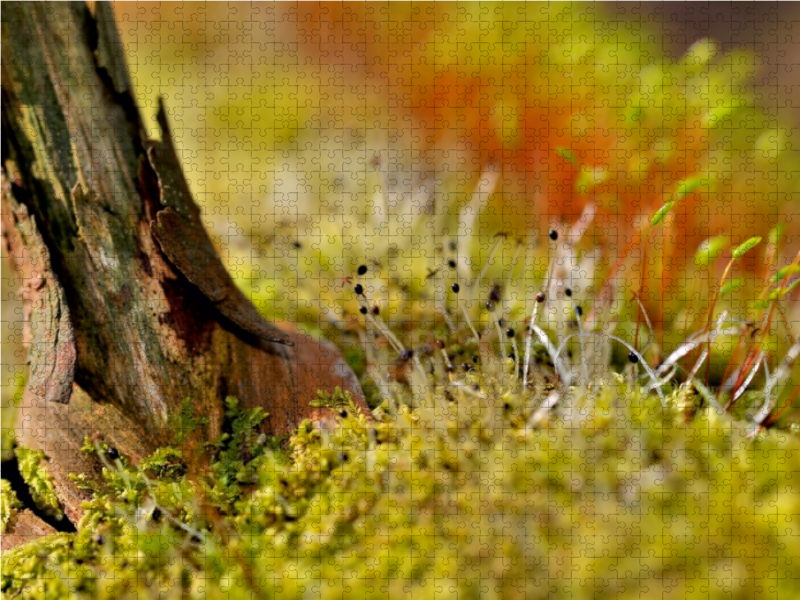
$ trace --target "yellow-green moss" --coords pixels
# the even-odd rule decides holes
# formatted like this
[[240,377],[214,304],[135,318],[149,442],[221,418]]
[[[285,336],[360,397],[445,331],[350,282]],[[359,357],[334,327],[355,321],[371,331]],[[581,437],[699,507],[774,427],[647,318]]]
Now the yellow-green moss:
[[18,499],[8,480],[2,479],[0,482],[0,532],[5,532],[8,524],[22,504]]
[[[467,395],[440,408],[402,406],[383,422],[372,422],[350,411],[334,430],[321,430],[305,421],[290,440],[288,464],[268,448],[248,458],[240,452],[256,448],[239,436],[237,445],[225,446],[209,475],[191,478],[172,469],[147,469],[148,475],[129,466],[106,472],[106,492],[96,494],[76,535],[61,534],[3,556],[3,591],[21,598],[132,598],[158,594],[178,598],[228,598],[251,594],[297,598],[382,597],[411,594],[417,597],[638,598],[667,594],[686,598],[702,587],[704,598],[788,596],[797,590],[793,575],[800,566],[800,498],[791,486],[800,471],[800,442],[796,435],[772,430],[751,440],[745,427],[709,408],[700,408],[688,423],[675,393],[666,404],[619,379],[591,394],[580,394],[533,427],[519,424],[513,409],[487,419],[491,399]],[[242,410],[233,417],[242,424],[255,415]],[[164,453],[145,462],[161,465]]]
[[183,443],[186,437],[195,431],[198,427],[204,427],[209,423],[209,419],[204,417],[196,417],[195,410],[190,398],[185,398],[182,403],[180,412],[174,417],[170,419],[168,424],[170,431],[174,431],[173,438],[174,445],[179,446]]
[[335,408],[339,409],[344,408],[349,408],[354,411],[355,409],[350,391],[344,391],[338,386],[336,386],[333,393],[326,392],[322,390],[317,391],[317,397],[310,402],[309,406],[317,408],[320,407]]
[[44,451],[32,450],[17,446],[15,450],[21,475],[23,479],[28,486],[33,500],[37,507],[47,515],[59,520],[63,518],[64,514],[60,506],[53,482],[44,464],[45,458]]

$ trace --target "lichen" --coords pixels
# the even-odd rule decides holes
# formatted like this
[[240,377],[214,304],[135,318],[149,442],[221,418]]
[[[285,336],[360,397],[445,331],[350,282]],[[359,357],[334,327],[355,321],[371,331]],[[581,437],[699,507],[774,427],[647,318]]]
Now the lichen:
[[15,450],[21,476],[29,488],[33,500],[37,507],[48,516],[60,520],[64,517],[55,489],[52,479],[44,465],[45,455],[43,451],[26,449],[18,446]]

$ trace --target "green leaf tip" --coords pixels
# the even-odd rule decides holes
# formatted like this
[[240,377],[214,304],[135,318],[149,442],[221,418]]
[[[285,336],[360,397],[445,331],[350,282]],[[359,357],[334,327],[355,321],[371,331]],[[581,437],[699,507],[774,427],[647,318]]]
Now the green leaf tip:
[[697,175],[681,180],[678,184],[678,188],[675,194],[675,200],[678,201],[683,199],[700,188],[709,185],[709,181],[708,178],[702,175]]
[[676,201],[670,201],[663,205],[654,215],[651,220],[651,225],[654,226],[658,225],[666,216],[670,212],[674,205]]
[[716,259],[727,244],[727,237],[723,235],[705,240],[700,246],[694,258],[694,262],[697,267],[706,268],[714,260]]
[[785,278],[785,277],[793,275],[800,272],[800,265],[796,265],[792,264],[782,268],[774,275],[772,276],[771,280],[773,283],[778,282]]
[[732,255],[733,259],[739,259],[750,250],[760,243],[762,241],[762,237],[754,237],[749,239],[737,247],[733,250]]

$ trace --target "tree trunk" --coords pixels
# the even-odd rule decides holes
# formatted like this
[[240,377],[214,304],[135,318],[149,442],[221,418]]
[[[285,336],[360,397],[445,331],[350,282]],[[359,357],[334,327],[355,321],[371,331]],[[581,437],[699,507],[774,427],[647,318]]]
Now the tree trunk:
[[208,418],[208,423],[185,436],[184,457],[195,470],[208,463],[204,445],[225,430],[224,398],[234,395],[245,408],[262,407],[271,416],[263,422],[263,433],[287,433],[304,418],[331,419],[330,410],[308,407],[318,388],[332,391],[336,385],[351,391],[359,408],[369,414],[356,378],[336,349],[294,331],[285,333],[263,321],[250,301],[236,288],[217,255],[186,184],[170,137],[164,106],[159,107],[162,142],[146,140],[109,4],[97,3],[93,14],[84,3],[40,3],[4,2],[2,14],[3,239],[22,283],[30,373],[19,416],[17,439],[27,447],[44,450],[65,513],[75,523],[86,495],[67,478],[68,473],[98,474],[99,464],[79,450],[86,436],[98,437],[134,461],[171,442],[184,400],[189,397],[195,416]]

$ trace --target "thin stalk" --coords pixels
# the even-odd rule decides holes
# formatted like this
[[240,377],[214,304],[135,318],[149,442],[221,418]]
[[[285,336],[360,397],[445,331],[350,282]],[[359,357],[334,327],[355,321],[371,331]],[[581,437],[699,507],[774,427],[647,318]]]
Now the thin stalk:
[[780,417],[793,403],[800,394],[800,384],[795,387],[793,392],[784,404],[782,408],[775,414],[770,416],[762,423],[762,427],[769,427],[775,424]]
[[[762,331],[762,334],[757,346],[759,350],[762,348],[771,327],[780,297],[778,295],[771,305],[770,310],[766,324]],[[788,269],[786,275],[781,282],[779,289],[784,289],[791,275],[791,269]],[[799,251],[790,266],[797,266],[800,262],[800,253]],[[762,292],[762,297],[766,292],[766,287]]]
[[475,338],[476,342],[480,343],[480,337],[471,320],[468,313],[466,306],[461,298],[457,295],[457,302],[461,308],[466,320],[469,327],[473,333]]
[[[591,333],[585,333],[587,337],[607,338],[616,341],[624,346],[637,357],[653,383],[658,383],[658,378],[655,372],[646,362],[644,358],[633,346],[623,339],[617,336],[611,334]],[[569,339],[577,336],[579,334],[570,334],[563,339],[558,349],[555,354],[558,358],[563,352]],[[666,400],[660,388],[656,387],[656,391],[662,401],[662,405],[666,406]]]
[[505,341],[503,332],[499,322],[494,312],[490,312],[491,316],[496,328],[501,348],[501,354],[504,358],[507,354],[506,351],[507,347]]
[[581,316],[577,309],[577,305],[574,298],[570,297],[571,306],[575,315],[576,321],[578,327],[579,333],[580,359],[584,379],[584,386],[589,386],[589,380],[588,369],[584,339],[584,331]]
[[757,373],[762,364],[764,358],[763,353],[759,353],[759,358],[755,362],[755,366],[751,369],[749,374],[743,382],[742,384],[734,388],[731,399],[725,407],[726,412],[730,412],[733,405],[745,392],[748,386]]
[[[490,251],[486,259],[477,279],[473,285],[471,286],[474,292],[477,292],[483,277],[485,274],[499,246],[507,235],[503,233],[498,233],[495,237],[497,238]],[[474,299],[474,293],[473,294]]]
[[506,290],[510,289],[511,284],[513,277],[514,272],[515,272],[518,265],[519,256],[520,256],[522,247],[523,247],[522,241],[518,238],[517,242],[514,256],[512,260],[507,279],[505,288]]
[[[732,256],[727,265],[712,297],[709,309],[709,316],[705,327],[703,331],[707,333],[710,329],[713,321],[714,309],[719,296],[720,291],[728,276],[736,259]],[[710,372],[710,359],[706,369],[705,383],[707,384]],[[710,355],[711,345],[711,341],[709,339],[706,350]]]
[[[720,403],[722,394],[727,388],[727,379],[737,354],[744,340],[747,329],[747,325],[740,336],[735,349],[732,353],[722,378],[722,382],[723,382],[718,391],[717,398],[717,402]],[[747,358],[749,354],[749,348],[744,357]],[[732,389],[735,389],[736,385],[732,384]],[[725,407],[729,410],[730,404]]]
[[[642,350],[643,353],[649,346],[652,342],[655,337],[654,330],[651,321],[643,304],[641,301],[640,296],[636,292],[632,292],[632,296],[637,302],[639,306],[641,314],[643,317],[648,328],[649,334],[647,343]],[[638,342],[638,326],[637,328],[637,344]]]
[[546,308],[548,301],[548,294],[555,263],[556,254],[554,251],[551,256],[548,268],[548,273],[544,288],[544,301],[541,303],[535,301],[526,335],[525,353],[523,369],[523,389],[527,388],[528,377],[530,361],[530,357],[532,342],[533,328],[535,325],[538,314],[540,304]]
[[789,377],[792,365],[800,353],[800,339],[790,348],[773,377],[768,379],[764,392],[765,398],[764,404],[754,418],[755,422],[761,424],[768,418],[773,408],[772,392],[777,385]]

